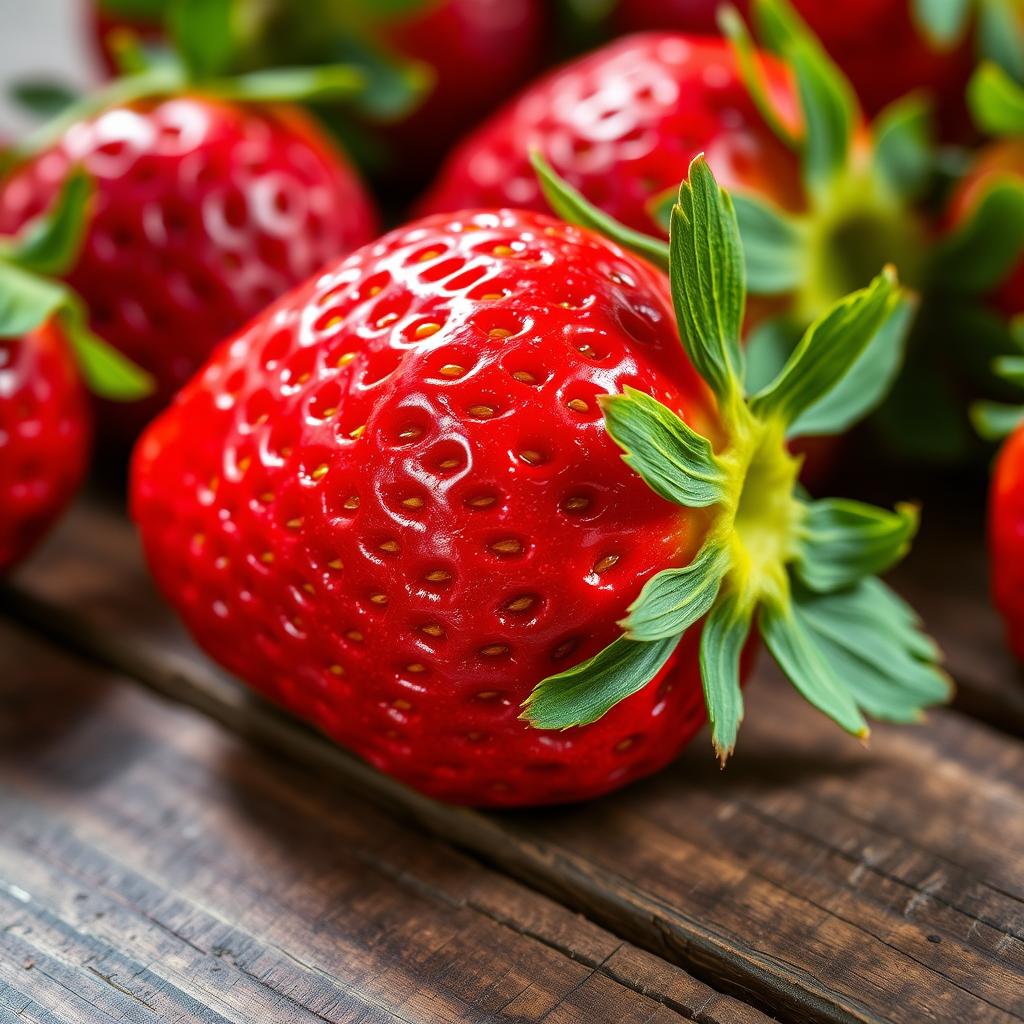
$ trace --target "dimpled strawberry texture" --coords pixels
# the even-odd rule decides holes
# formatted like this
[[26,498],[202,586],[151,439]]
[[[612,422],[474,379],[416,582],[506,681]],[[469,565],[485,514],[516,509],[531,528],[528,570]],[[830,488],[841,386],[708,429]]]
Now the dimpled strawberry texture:
[[58,326],[48,324],[19,339],[0,339],[0,573],[8,569],[28,553],[55,520],[77,490],[86,467],[91,434],[88,401],[78,375],[75,362]]
[[[571,63],[536,83],[496,114],[456,149],[423,201],[422,212],[452,211],[470,207],[507,206],[547,210],[528,157],[534,148],[542,152],[556,170],[593,203],[630,227],[647,232],[660,231],[650,211],[652,200],[685,180],[691,160],[702,151],[723,187],[757,192],[795,211],[803,203],[795,157],[764,124],[741,81],[734,56],[724,40],[664,33],[630,36]],[[763,64],[770,90],[795,119],[796,102],[785,69],[767,57]]]
[[1024,662],[1024,429],[1018,428],[1005,443],[996,462],[991,489],[989,507],[989,535],[993,598],[1004,620],[1009,644],[1018,659]]
[[649,575],[689,561],[704,529],[656,495],[626,466],[604,428],[597,397],[629,385],[654,395],[700,429],[715,430],[707,395],[677,341],[666,281],[658,272],[595,235],[533,213],[505,211],[433,217],[389,234],[282,300],[221,349],[139,441],[133,466],[133,510],[155,578],[204,648],[227,668],[383,770],[436,797],[481,806],[571,801],[608,791],[664,766],[701,726],[704,716],[693,631],[658,678],[594,724],[561,732],[535,730],[519,719],[521,704],[537,682],[598,652],[621,633],[617,624]]
[[80,256],[66,279],[88,303],[93,330],[155,376],[159,390],[154,399],[128,407],[106,407],[103,414],[131,434],[189,378],[219,341],[324,263],[365,243],[374,235],[374,215],[354,171],[300,112],[291,108],[257,109],[183,96],[133,107],[116,107],[68,129],[58,143],[17,170],[0,189],[0,234],[12,234],[49,205],[72,164],[82,164],[98,183],[95,206]]

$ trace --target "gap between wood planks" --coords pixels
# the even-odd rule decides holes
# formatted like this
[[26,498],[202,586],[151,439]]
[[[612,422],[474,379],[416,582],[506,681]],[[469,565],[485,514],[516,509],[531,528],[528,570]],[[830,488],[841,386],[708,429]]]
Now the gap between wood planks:
[[[713,797],[714,776],[701,766],[696,789],[668,805],[648,798],[672,785],[667,775],[642,791],[658,813],[685,807],[682,831],[655,832],[634,810],[640,788],[600,801],[583,815],[590,835],[560,832],[551,819],[479,814],[434,803],[372,770],[223,678],[194,654],[88,621],[93,598],[82,574],[69,570],[67,595],[30,588],[5,594],[7,610],[32,625],[240,732],[330,774],[598,922],[611,931],[688,968],[710,983],[791,1020],[867,1021],[935,1019],[994,1021],[1023,1019],[1021,955],[1020,897],[984,877],[994,851],[948,848],[927,830],[955,828],[956,819],[937,813],[944,799],[963,799],[975,780],[991,806],[976,821],[982,827],[1014,797],[989,765],[1001,760],[1010,779],[1023,763],[1021,748],[1001,744],[954,714],[940,715],[933,750],[915,730],[893,732],[886,742],[910,764],[933,759],[947,791],[922,774],[907,809],[890,793],[888,811],[905,817],[922,807],[937,820],[918,824],[921,833],[890,832],[874,816],[870,786],[854,789],[848,779],[825,777],[812,788],[784,777],[769,812],[760,808],[756,789],[751,800],[722,804]],[[739,900],[734,916],[718,912],[722,901],[690,901],[637,880],[657,868],[619,841],[619,833],[634,831],[637,843],[670,860],[684,855],[697,862],[703,847],[723,842],[732,858],[707,868],[731,872],[744,903],[726,885],[721,900]],[[114,570],[128,527],[102,516],[90,521],[89,539],[100,547],[100,563],[131,591],[139,583],[125,566]],[[796,734],[809,736],[800,755],[816,771],[839,741],[805,710],[795,711]],[[734,921],[748,923],[774,898],[781,940],[737,941]],[[774,701],[759,710],[769,732],[792,730],[792,704],[774,713]],[[811,945],[820,930],[826,958],[832,942],[839,961],[827,970],[828,959],[799,958],[801,940]],[[803,877],[807,858],[827,860],[820,873],[837,873],[838,887]],[[775,858],[759,859],[759,816],[767,816]],[[955,942],[960,930],[967,931],[966,943],[943,960],[930,940]],[[711,821],[697,847],[685,845],[690,822]],[[908,987],[922,1006],[889,1006],[887,1002]],[[893,767],[881,765],[881,785],[893,785]],[[878,973],[865,980],[862,997],[852,981],[865,971]],[[769,776],[785,766],[768,761],[759,767]],[[844,958],[852,961],[849,978],[837,979]],[[80,613],[61,609],[61,599],[86,608]],[[684,872],[666,875],[666,884],[693,877]],[[861,843],[862,835],[873,837],[881,853]],[[785,917],[800,912],[808,919],[791,925]],[[594,840],[586,855],[571,847]],[[903,913],[888,912],[893,901],[903,905]],[[104,529],[112,548],[102,553]],[[772,914],[756,926],[772,928]],[[680,848],[656,849],[669,840]]]

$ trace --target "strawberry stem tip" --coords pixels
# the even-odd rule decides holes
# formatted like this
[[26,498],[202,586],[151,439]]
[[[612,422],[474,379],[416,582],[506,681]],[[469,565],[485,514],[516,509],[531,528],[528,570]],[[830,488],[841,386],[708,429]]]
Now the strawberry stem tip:
[[[893,267],[885,267],[869,285],[837,301],[810,325],[776,378],[752,395],[744,388],[741,333],[746,295],[745,270],[736,211],[701,155],[694,160],[669,217],[668,271],[680,338],[689,358],[715,395],[725,439],[719,450],[656,399],[632,389],[601,399],[607,432],[623,451],[623,459],[659,496],[684,508],[709,510],[705,541],[689,565],[665,569],[647,581],[622,622],[623,634],[596,656],[539,683],[523,705],[523,718],[540,729],[565,729],[594,722],[622,700],[649,684],[667,663],[684,633],[702,620],[700,670],[714,749],[723,763],[734,748],[743,713],[739,657],[754,627],[794,688],[846,731],[863,739],[869,732],[865,716],[899,722],[918,720],[924,708],[949,698],[951,683],[939,667],[939,653],[908,606],[877,578],[906,554],[918,524],[917,508],[904,504],[891,511],[848,500],[809,500],[797,483],[800,461],[786,447],[811,422],[816,430],[850,422],[849,403],[832,399],[856,365],[889,359],[875,339],[906,312]],[[592,229],[608,222],[535,155],[543,187],[554,208]],[[644,253],[634,236],[612,222],[606,234],[660,264],[661,250]]]

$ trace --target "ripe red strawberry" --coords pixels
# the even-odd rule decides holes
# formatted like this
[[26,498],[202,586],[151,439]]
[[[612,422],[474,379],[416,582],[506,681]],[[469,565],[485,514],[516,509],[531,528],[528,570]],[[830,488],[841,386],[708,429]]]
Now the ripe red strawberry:
[[254,107],[197,96],[174,96],[113,106],[67,127],[56,142],[22,162],[0,186],[0,234],[16,231],[48,205],[72,165],[82,165],[97,184],[96,208],[77,260],[63,277],[87,301],[94,330],[154,376],[159,388],[150,401],[120,408],[110,418],[132,433],[187,380],[217,342],[327,260],[366,242],[374,233],[374,216],[368,199],[347,161],[296,107]]
[[91,431],[91,419],[88,401],[72,354],[58,322],[53,320],[17,339],[0,339],[0,573],[8,569],[35,545],[77,491],[87,465]]
[[1008,642],[1017,658],[1024,661],[1024,427],[1019,426],[1004,444],[995,463],[989,500],[989,541],[993,599],[1005,622]]
[[[657,226],[652,204],[665,190],[674,188],[698,153],[704,152],[717,177],[728,189],[759,194],[787,209],[797,211],[805,205],[796,157],[766,124],[750,96],[728,41],[655,32],[619,40],[547,75],[496,114],[456,149],[420,206],[424,213],[479,207],[504,206],[548,210],[529,161],[531,150],[539,149],[559,174],[608,214],[638,231],[653,232]],[[790,78],[782,64],[766,54],[761,61],[775,99],[793,121],[798,107]]]
[[[384,770],[435,796],[464,803],[506,805],[575,800],[611,790],[665,765],[703,722],[701,676],[722,756],[732,748],[741,712],[739,657],[756,608],[767,643],[810,699],[853,733],[866,730],[857,706],[905,720],[945,691],[930,665],[935,656],[893,596],[863,575],[886,566],[905,549],[915,518],[847,503],[806,504],[793,493],[798,463],[784,448],[783,426],[850,367],[895,297],[885,276],[822,321],[774,393],[746,404],[734,369],[743,304],[743,268],[731,205],[699,162],[677,208],[678,224],[692,224],[696,205],[708,230],[673,230],[673,290],[653,266],[590,231],[522,210],[434,216],[394,231],[285,297],[223,346],[140,440],[133,460],[132,507],[155,578],[203,647],[230,670]],[[815,640],[815,623],[839,612],[850,622],[877,632],[878,667],[865,669],[843,639]],[[847,691],[827,665],[842,656],[850,663]],[[710,608],[710,648],[693,624]],[[688,358],[679,344],[672,303],[682,312]],[[789,658],[786,645],[798,634],[802,653]],[[867,523],[871,542],[851,543]]]

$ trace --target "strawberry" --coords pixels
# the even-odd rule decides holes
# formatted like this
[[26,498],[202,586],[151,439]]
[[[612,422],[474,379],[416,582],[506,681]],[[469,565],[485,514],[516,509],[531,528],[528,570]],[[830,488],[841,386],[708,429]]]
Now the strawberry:
[[993,599],[1005,622],[1008,642],[1016,657],[1024,662],[1024,426],[1018,426],[1003,445],[994,467],[989,499],[989,539],[992,589]]
[[[732,748],[742,709],[739,657],[755,617],[770,649],[806,697],[858,736],[867,730],[860,709],[904,721],[947,691],[932,650],[903,604],[869,575],[900,557],[917,522],[912,508],[891,513],[850,502],[808,502],[795,485],[799,461],[787,452],[784,435],[854,362],[898,296],[890,272],[836,306],[810,331],[777,382],[748,401],[739,378],[744,269],[732,206],[702,161],[696,161],[674,212],[670,251],[603,217],[602,225],[617,240],[528,211],[470,211],[429,217],[385,235],[282,299],[225,344],[138,442],[132,465],[131,506],[154,577],[202,646],[231,671],[377,766],[434,796],[469,804],[515,805],[576,800],[605,792],[662,767],[695,734],[709,708],[721,757]],[[586,224],[603,216],[539,164],[552,200]]]
[[0,186],[0,233],[15,232],[49,204],[72,165],[82,165],[97,182],[95,210],[78,257],[63,277],[87,302],[93,329],[154,377],[158,387],[148,402],[102,411],[116,434],[133,434],[186,381],[217,342],[327,260],[365,243],[375,234],[375,217],[366,193],[345,158],[296,106],[246,103],[250,96],[274,94],[273,78],[239,80],[178,88],[179,76],[160,68],[112,84],[115,103],[103,95],[86,101],[86,111],[63,116],[47,141],[22,155]]
[[92,189],[88,178],[77,169],[66,181],[50,208],[16,237],[0,239],[0,573],[7,570],[36,544],[75,493],[86,470],[91,433],[91,416],[82,375],[97,392],[111,398],[129,399],[144,393],[148,382],[87,329],[79,299],[65,288],[44,276],[62,271],[79,250]]

